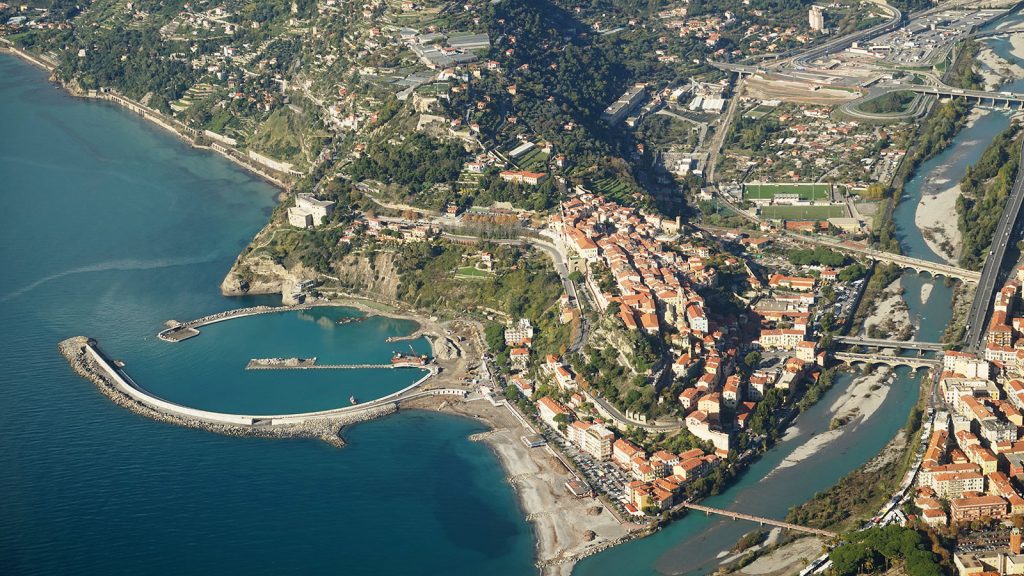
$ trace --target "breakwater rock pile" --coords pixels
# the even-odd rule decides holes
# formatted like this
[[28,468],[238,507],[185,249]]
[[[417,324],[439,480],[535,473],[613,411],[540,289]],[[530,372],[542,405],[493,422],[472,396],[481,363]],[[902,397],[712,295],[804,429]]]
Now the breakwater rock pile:
[[234,425],[208,421],[171,413],[149,405],[130,396],[116,386],[107,373],[87,351],[90,340],[82,335],[64,340],[58,344],[58,349],[76,373],[95,384],[98,390],[117,404],[138,414],[158,421],[233,436],[269,438],[316,438],[338,447],[346,445],[340,435],[343,426],[379,417],[396,412],[398,408],[396,403],[386,403],[362,411],[325,418],[313,418],[291,424],[262,425],[258,423],[253,425]]

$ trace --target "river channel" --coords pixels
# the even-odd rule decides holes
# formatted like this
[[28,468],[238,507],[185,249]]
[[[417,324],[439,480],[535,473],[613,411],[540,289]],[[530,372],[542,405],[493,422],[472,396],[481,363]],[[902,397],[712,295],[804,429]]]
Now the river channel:
[[[844,432],[792,467],[778,468],[787,458],[807,452],[827,433],[838,402],[848,393],[853,379],[849,374],[838,377],[835,386],[812,408],[798,417],[793,431],[746,471],[742,478],[723,493],[706,500],[707,505],[780,519],[784,518],[790,508],[803,503],[876,455],[905,423],[918,394],[922,374],[903,368],[895,370],[896,377],[882,406],[867,419],[843,428]],[[578,576],[611,576],[623,574],[706,574],[717,570],[727,552],[741,536],[757,527],[753,524],[692,514],[650,537],[628,543],[581,561],[573,572]],[[923,163],[905,187],[904,195],[893,216],[903,254],[936,262],[945,262],[928,247],[914,220],[922,195],[933,193],[931,187],[958,183],[969,166],[976,162],[992,139],[1009,125],[1010,113],[992,110],[957,135],[946,151]],[[929,276],[907,271],[901,279],[917,341],[938,341],[951,317],[952,288]],[[1014,57],[1005,46],[1000,55]]]

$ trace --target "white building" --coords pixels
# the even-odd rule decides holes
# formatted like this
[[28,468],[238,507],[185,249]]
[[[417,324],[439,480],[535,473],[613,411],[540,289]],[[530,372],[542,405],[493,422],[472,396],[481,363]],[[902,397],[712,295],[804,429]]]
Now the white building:
[[533,338],[534,330],[529,319],[523,318],[516,323],[510,326],[505,329],[505,342],[507,346],[519,345]]
[[287,216],[289,224],[301,228],[314,228],[322,224],[333,212],[335,202],[331,201],[320,200],[309,194],[298,194],[296,198],[296,205],[287,209]]
[[824,13],[824,9],[819,6],[815,5],[810,8],[808,13],[809,25],[812,31],[825,31]]
[[596,459],[601,460],[610,460],[612,452],[612,446],[615,439],[614,433],[603,426],[599,425],[592,425],[584,432],[583,437],[582,450]]

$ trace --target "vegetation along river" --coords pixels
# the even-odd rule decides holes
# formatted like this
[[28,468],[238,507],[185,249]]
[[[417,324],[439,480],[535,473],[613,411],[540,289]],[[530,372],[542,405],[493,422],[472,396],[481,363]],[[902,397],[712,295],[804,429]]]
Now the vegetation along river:
[[[816,436],[828,431],[836,402],[846,394],[853,379],[848,373],[838,377],[835,386],[812,408],[798,417],[795,430],[748,469],[739,481],[719,495],[708,499],[706,505],[780,519],[784,518],[790,508],[803,503],[876,455],[905,423],[918,395],[921,375],[901,367],[882,406],[868,418],[860,422],[794,466],[776,469],[788,457],[808,451],[805,447]],[[631,542],[579,562],[573,574],[580,576],[610,576],[622,574],[707,574],[719,568],[720,556],[757,525],[713,516],[691,514],[648,538]],[[929,186],[954,185],[962,179],[968,166],[974,164],[991,141],[1010,124],[1009,113],[994,110],[960,132],[945,151],[921,164],[904,189],[904,195],[893,216],[902,251],[907,255],[937,262],[944,261],[928,247],[914,220],[921,197]],[[952,289],[926,275],[908,272],[901,277],[905,296],[917,340],[938,342],[951,316]],[[922,300],[922,285],[932,284],[931,294]]]

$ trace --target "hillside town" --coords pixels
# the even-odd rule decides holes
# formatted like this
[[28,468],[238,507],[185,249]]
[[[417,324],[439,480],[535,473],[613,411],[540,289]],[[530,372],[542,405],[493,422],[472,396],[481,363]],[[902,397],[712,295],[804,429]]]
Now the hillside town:
[[[543,472],[505,475],[529,520],[546,530],[534,563],[546,574],[567,574],[578,560],[631,538],[666,528],[695,510],[760,524],[744,534],[710,528],[680,545],[699,559],[663,570],[800,576],[1024,574],[1024,273],[1019,212],[1024,201],[1023,130],[1024,22],[1016,2],[754,0],[574,3],[561,0],[390,1],[290,0],[267,2],[96,0],[79,4],[0,3],[0,48],[44,70],[47,79],[93,105],[122,107],[197,149],[215,152],[276,186],[261,209],[265,224],[235,259],[219,287],[225,297],[277,297],[289,313],[356,302],[362,311],[421,322],[411,335],[387,335],[387,343],[418,340],[435,351],[423,380],[364,402],[346,391],[347,407],[273,416],[220,415],[252,436],[298,419],[342,416],[345,425],[411,408],[473,416],[492,429],[471,438],[487,440],[507,470],[509,457]],[[385,364],[317,364],[314,356],[253,358],[248,366],[264,369],[417,369],[429,363],[416,349]],[[569,501],[575,515],[616,526],[612,536],[581,526],[559,526],[558,512],[537,506]],[[314,319],[323,332],[357,328],[361,321]],[[147,260],[113,259],[119,272],[151,271]],[[89,266],[46,278],[26,291],[73,274],[96,272]],[[700,509],[702,499],[724,494],[716,506]],[[118,378],[124,361],[102,361]],[[211,412],[174,405],[201,420]],[[706,533],[719,540],[695,554]],[[248,185],[225,177],[219,190]],[[82,336],[84,358],[96,343]]]

